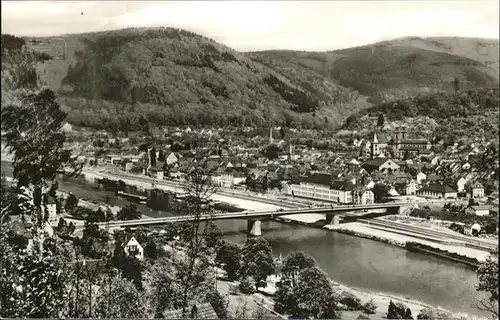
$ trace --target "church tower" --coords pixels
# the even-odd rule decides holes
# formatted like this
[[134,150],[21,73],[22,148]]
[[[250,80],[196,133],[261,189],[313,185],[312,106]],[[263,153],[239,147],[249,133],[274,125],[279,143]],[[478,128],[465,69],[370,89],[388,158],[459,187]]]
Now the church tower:
[[380,154],[380,147],[376,132],[375,132],[373,136],[373,138],[371,142],[371,157],[372,159]]
[[395,144],[398,145],[400,144],[400,142],[406,139],[406,133],[407,135],[406,128],[407,127],[401,126],[400,126],[396,128],[395,133]]

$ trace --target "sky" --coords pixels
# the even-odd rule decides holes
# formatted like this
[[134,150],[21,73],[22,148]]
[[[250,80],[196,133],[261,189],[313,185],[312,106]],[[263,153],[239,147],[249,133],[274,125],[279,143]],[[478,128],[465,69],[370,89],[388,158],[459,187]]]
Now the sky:
[[499,39],[499,0],[493,1],[470,0],[466,1],[408,1],[309,1],[97,1],[1,1],[1,21],[2,32],[22,36],[48,36],[118,29],[129,27],[160,26],[181,28],[202,34],[237,50],[244,51],[279,49],[304,50],[333,50],[409,36],[429,37],[438,36],[477,37]]

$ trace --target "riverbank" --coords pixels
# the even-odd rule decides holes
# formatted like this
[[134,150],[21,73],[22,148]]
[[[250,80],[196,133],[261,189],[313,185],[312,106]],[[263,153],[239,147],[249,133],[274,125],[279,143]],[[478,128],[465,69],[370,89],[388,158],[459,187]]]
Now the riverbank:
[[[268,277],[266,287],[260,289],[255,293],[248,295],[242,294],[237,290],[239,282],[225,279],[225,271],[216,267],[217,281],[217,290],[228,298],[229,302],[228,308],[231,315],[241,311],[248,318],[254,318],[259,308],[264,308],[259,312],[265,312],[265,318],[287,318],[286,316],[277,314],[273,309],[275,302],[273,298],[276,291],[276,285],[280,278],[275,275]],[[341,284],[330,279],[334,291],[340,296],[350,294],[359,298],[362,304],[372,301],[376,304],[375,314],[369,315],[370,319],[380,319],[385,317],[391,300],[395,303],[401,303],[411,310],[413,315],[419,314],[422,309],[440,310],[438,311],[445,314],[454,315],[451,311],[422,302],[417,300],[380,292],[372,292],[351,287]],[[173,257],[181,257],[185,255],[184,249],[173,244],[167,244],[163,248],[172,254]],[[456,313],[457,319],[484,319],[484,318],[468,316],[461,318]],[[354,314],[356,318],[363,311],[347,311],[344,313]]]
[[[424,235],[420,235],[410,230],[403,231],[399,230],[393,230],[389,227],[372,226],[368,224],[357,222],[344,223],[337,225],[324,225],[325,217],[320,214],[303,214],[297,215],[283,216],[275,220],[286,223],[293,223],[328,229],[332,231],[377,241],[405,248],[407,242],[413,242],[428,246],[444,251],[465,256],[469,258],[475,259],[479,262],[484,261],[490,253],[487,251],[469,247],[466,244],[467,238],[459,241],[451,237],[455,234],[450,230],[446,230],[441,226],[436,226],[428,227],[423,223],[418,225],[416,221],[412,221],[409,225],[417,225],[424,230],[428,230],[436,232],[436,236]],[[386,220],[393,221],[397,221],[399,217],[388,216],[374,219],[374,221],[382,221]],[[485,243],[491,244],[493,242],[485,239]],[[434,255],[442,257],[441,253]],[[445,237],[449,234],[450,238]]]
[[[248,200],[236,197],[232,197],[215,193],[209,197],[213,200],[228,203],[244,210],[264,211],[268,210],[289,209],[288,207],[275,205],[261,202],[258,200]],[[121,180],[128,185],[135,186],[144,189],[152,189],[152,183],[149,182],[139,181],[132,178],[123,177],[119,177],[112,174],[86,171],[81,171],[87,179],[106,178],[117,181]],[[185,192],[184,187],[168,185],[164,183],[156,183],[154,187],[155,188],[166,191],[181,192]]]
[[368,225],[356,222],[348,223],[336,225],[328,225],[323,227],[333,231],[334,231],[366,238],[403,247],[405,247],[407,242],[414,242],[445,251],[451,252],[481,261],[484,261],[489,254],[489,252],[483,251],[462,246],[457,246],[438,243],[411,236],[390,232],[390,230],[382,230],[373,228]]
[[[362,304],[372,301],[376,305],[375,314],[367,315],[370,319],[380,319],[385,318],[390,301],[403,304],[410,309],[415,317],[424,309],[431,310],[442,315],[446,315],[448,319],[464,320],[468,319],[481,320],[486,320],[489,318],[476,316],[463,313],[455,313],[449,310],[413,299],[406,298],[401,296],[379,292],[373,292],[347,286],[334,281],[330,279],[334,290],[339,296],[350,294],[355,296],[360,299]],[[248,305],[248,315],[251,315],[259,305],[263,305],[267,311],[272,310],[275,303],[273,297],[276,291],[276,283],[280,280],[275,275],[268,278],[267,287],[258,289],[259,291],[251,295],[231,294],[229,288],[232,287],[238,287],[238,281],[219,280],[218,289],[223,294],[227,294],[230,300],[230,305],[242,304],[237,301],[247,301]],[[361,311],[344,311],[345,314],[354,315],[353,319],[364,313]],[[274,317],[281,316],[274,313]],[[220,273],[224,273],[221,269]]]

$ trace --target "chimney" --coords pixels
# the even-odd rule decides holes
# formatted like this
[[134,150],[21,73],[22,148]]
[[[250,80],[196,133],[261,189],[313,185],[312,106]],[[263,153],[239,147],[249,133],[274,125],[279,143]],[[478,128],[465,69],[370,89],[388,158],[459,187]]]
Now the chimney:
[[270,134],[269,139],[270,142],[268,143],[273,143],[272,128],[271,126],[270,130]]

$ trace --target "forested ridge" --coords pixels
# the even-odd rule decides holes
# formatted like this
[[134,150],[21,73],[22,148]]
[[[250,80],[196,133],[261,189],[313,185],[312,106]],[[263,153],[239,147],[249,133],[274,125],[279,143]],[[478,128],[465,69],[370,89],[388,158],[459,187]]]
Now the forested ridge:
[[64,36],[66,47],[62,46],[61,37],[22,39],[2,34],[2,41],[8,49],[2,52],[2,83],[3,91],[40,86],[47,86],[57,91],[62,108],[68,113],[68,121],[75,125],[110,130],[131,124],[130,130],[136,130],[137,119],[142,116],[154,126],[247,126],[266,127],[272,125],[301,128],[332,129],[339,128],[349,116],[377,104],[437,91],[444,92],[494,86],[498,84],[498,79],[492,76],[489,51],[478,58],[445,52],[425,47],[391,42],[329,52],[270,51],[241,53],[193,32],[170,28],[132,28],[120,30]]
[[[445,138],[452,137],[456,140],[464,138],[498,139],[499,117],[499,88],[483,88],[447,94],[443,93],[420,95],[410,99],[402,99],[377,105],[350,116],[344,124],[343,128],[349,130],[359,130],[372,127],[373,119],[382,114],[387,121],[406,121],[410,118],[420,118],[425,117],[433,120],[436,125],[431,130],[434,136],[439,136]],[[425,131],[426,127],[420,130]]]

